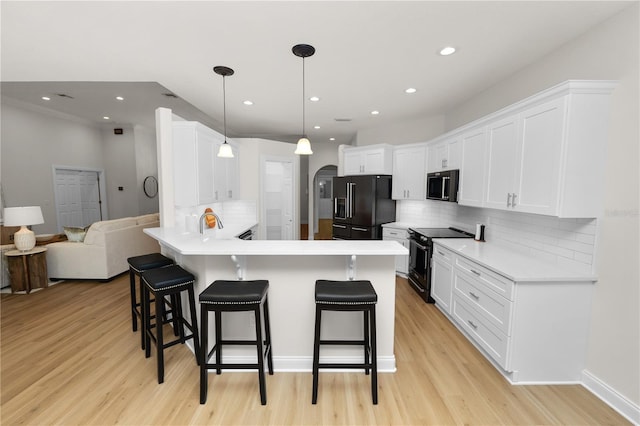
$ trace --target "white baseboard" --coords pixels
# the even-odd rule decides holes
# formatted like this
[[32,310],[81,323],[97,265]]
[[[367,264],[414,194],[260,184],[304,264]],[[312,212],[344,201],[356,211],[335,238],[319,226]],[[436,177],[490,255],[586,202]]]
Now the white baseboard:
[[582,385],[620,414],[636,425],[640,425],[640,406],[632,402],[595,376],[586,370],[584,370],[582,377]]

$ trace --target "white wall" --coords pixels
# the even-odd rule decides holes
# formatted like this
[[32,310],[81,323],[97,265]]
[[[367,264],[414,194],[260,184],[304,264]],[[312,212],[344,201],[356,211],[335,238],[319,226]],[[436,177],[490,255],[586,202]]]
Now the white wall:
[[33,205],[41,206],[45,223],[32,227],[36,234],[57,232],[52,165],[84,167],[104,170],[103,153],[103,143],[101,131],[85,122],[31,107],[3,97],[2,104],[1,131],[1,154],[2,170],[1,181],[6,207]]
[[[135,139],[133,129],[130,125],[129,127],[124,127],[123,135],[115,135],[112,129],[103,129],[102,133],[103,141],[103,151],[107,192],[109,218],[117,218],[138,215],[138,193],[136,171]],[[122,190],[117,189],[122,186]]]
[[609,135],[606,180],[607,192],[605,196],[604,217],[598,218],[595,261],[598,280],[595,290],[586,370],[585,374],[591,382],[602,384],[599,393],[622,405],[627,404],[638,412],[640,404],[640,280],[638,267],[639,251],[639,184],[638,165],[640,132],[638,128],[639,58],[639,9],[637,3],[599,26],[455,109],[446,115],[446,126],[449,130],[476,119],[562,81],[570,79],[612,79],[621,82],[613,93]]
[[358,146],[377,144],[383,143],[392,144],[404,144],[422,142],[430,140],[443,133],[445,129],[445,115],[438,115],[412,120],[408,120],[374,128],[362,129],[358,131],[353,145]]
[[159,197],[149,198],[144,193],[143,187],[144,179],[148,176],[158,177],[157,152],[157,147],[155,131],[139,125],[133,127],[135,143],[136,175],[136,185],[138,197],[138,204],[139,214],[155,213],[159,211]]

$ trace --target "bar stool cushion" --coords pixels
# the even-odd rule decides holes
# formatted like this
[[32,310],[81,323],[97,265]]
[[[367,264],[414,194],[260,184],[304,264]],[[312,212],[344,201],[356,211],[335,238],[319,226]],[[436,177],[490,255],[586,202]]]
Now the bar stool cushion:
[[172,265],[161,268],[154,269],[143,272],[141,276],[143,280],[149,288],[155,291],[160,291],[176,287],[185,286],[194,283],[195,278],[194,275],[185,270],[178,265]]
[[162,267],[171,265],[174,263],[172,259],[166,257],[159,253],[153,253],[151,254],[137,256],[128,258],[127,260],[130,266],[135,272],[140,273],[150,269],[154,269]]
[[199,299],[200,303],[211,304],[260,304],[267,294],[269,284],[268,280],[232,281],[216,280],[199,295]]
[[341,281],[321,280],[317,280],[315,288],[315,301],[320,304],[353,305],[375,304],[377,301],[377,295],[370,281],[366,280]]

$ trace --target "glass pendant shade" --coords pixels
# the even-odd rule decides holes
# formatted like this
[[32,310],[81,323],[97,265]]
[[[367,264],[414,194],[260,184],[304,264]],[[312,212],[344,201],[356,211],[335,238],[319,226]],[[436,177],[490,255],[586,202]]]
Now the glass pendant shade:
[[234,155],[231,146],[225,141],[220,147],[217,155],[218,157],[227,158],[234,158]]
[[309,155],[313,154],[312,149],[311,151],[310,140],[305,137],[303,137],[298,140],[296,150],[293,152],[298,155]]

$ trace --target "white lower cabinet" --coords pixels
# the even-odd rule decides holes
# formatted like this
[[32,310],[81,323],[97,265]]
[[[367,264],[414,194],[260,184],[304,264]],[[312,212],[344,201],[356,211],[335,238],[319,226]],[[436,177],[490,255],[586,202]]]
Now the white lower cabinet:
[[452,292],[452,279],[454,254],[450,251],[440,247],[434,247],[432,258],[432,278],[431,297],[435,300],[436,306],[447,314],[451,314]]
[[580,381],[585,365],[593,281],[571,279],[548,281],[533,278],[514,281],[501,274],[499,270],[491,269],[466,256],[442,246],[435,242],[434,247],[432,285],[432,295],[437,305],[465,335],[498,369],[511,383],[575,383]]
[[[387,240],[396,241],[403,245],[405,248],[409,249],[409,237],[408,233],[406,229],[400,228],[383,227],[383,240]],[[409,263],[409,255],[400,255],[396,257],[395,263],[397,272],[405,276],[408,275]]]

